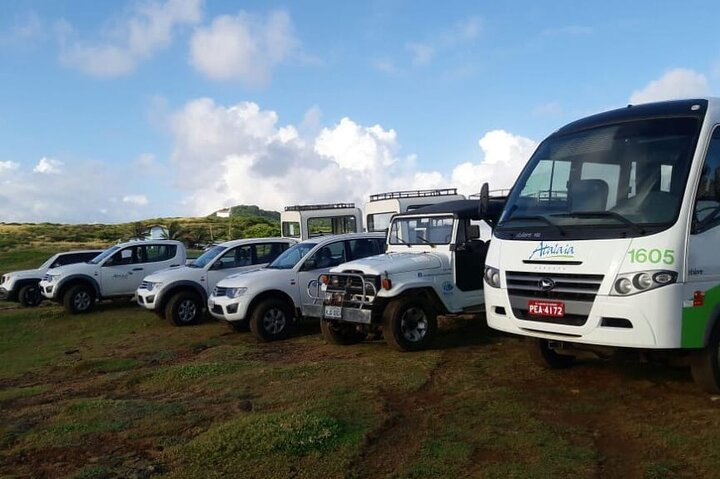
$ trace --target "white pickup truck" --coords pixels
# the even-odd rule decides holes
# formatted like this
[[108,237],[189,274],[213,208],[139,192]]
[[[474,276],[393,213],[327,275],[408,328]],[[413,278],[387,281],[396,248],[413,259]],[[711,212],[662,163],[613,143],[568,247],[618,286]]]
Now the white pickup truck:
[[40,293],[39,282],[50,268],[55,268],[64,265],[87,262],[102,252],[102,250],[78,250],[58,253],[50,257],[36,269],[17,271],[5,273],[0,278],[0,300],[14,301],[19,302],[22,306],[31,307],[39,305],[43,298]]
[[72,314],[85,313],[91,310],[96,300],[117,297],[132,297],[145,276],[165,268],[183,265],[186,261],[186,250],[182,242],[170,240],[149,240],[145,241],[133,241],[112,246],[88,262],[68,265],[50,269],[39,283],[41,292],[45,297],[63,304],[66,310]]
[[352,344],[362,341],[368,334],[381,332],[390,345],[401,351],[422,350],[429,345],[437,329],[438,314],[481,312],[484,306],[483,281],[484,262],[491,234],[491,226],[501,210],[503,199],[494,200],[492,212],[480,213],[478,200],[455,200],[426,207],[393,217],[389,227],[387,253],[341,264],[319,278],[324,296],[324,307],[321,328],[323,336],[327,341],[336,344]]
[[290,334],[297,320],[302,317],[320,317],[322,313],[322,301],[318,300],[319,288],[317,277],[332,267],[348,261],[382,253],[385,247],[385,235],[378,233],[354,233],[317,237],[299,243],[287,250],[268,266],[264,268],[230,276],[219,282],[208,300],[208,308],[212,316],[228,322],[233,328],[240,330],[249,327],[258,340],[267,341],[285,338]]
[[294,244],[296,240],[285,238],[259,238],[255,239],[243,239],[230,241],[211,247],[195,260],[187,265],[163,270],[145,277],[136,292],[138,304],[145,308],[156,312],[160,317],[170,320],[177,326],[196,324],[201,318],[209,295],[219,281],[232,274],[265,266]]

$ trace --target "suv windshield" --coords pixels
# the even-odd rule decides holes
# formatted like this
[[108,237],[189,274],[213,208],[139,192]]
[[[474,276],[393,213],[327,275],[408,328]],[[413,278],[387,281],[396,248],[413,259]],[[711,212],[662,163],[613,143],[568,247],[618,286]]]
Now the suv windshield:
[[598,127],[549,138],[539,147],[519,177],[495,231],[496,236],[506,239],[526,238],[531,230],[534,238],[573,239],[641,236],[670,227],[677,219],[699,130],[699,119],[682,117],[639,120]]
[[203,268],[215,259],[219,255],[227,249],[225,246],[217,245],[212,247],[206,251],[200,256],[187,266],[197,268]]
[[44,262],[42,264],[38,269],[45,269],[50,268],[50,266],[54,263],[55,259],[59,256],[59,254],[55,254],[50,257]]
[[97,256],[91,260],[88,262],[92,264],[97,264],[101,263],[104,259],[110,256],[114,253],[120,249],[120,246],[113,246],[101,253]]
[[316,243],[300,243],[291,247],[285,251],[272,262],[267,268],[278,269],[291,269],[311,250],[318,244]]
[[389,244],[424,245],[450,244],[452,238],[454,221],[453,216],[447,216],[415,217],[401,217],[394,219],[390,227],[389,240]]

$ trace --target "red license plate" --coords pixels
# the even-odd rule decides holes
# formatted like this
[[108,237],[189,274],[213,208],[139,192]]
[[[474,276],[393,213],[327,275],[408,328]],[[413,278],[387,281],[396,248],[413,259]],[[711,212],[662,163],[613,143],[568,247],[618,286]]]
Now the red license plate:
[[528,314],[536,316],[559,317],[564,317],[565,313],[565,305],[563,302],[534,300],[528,300]]

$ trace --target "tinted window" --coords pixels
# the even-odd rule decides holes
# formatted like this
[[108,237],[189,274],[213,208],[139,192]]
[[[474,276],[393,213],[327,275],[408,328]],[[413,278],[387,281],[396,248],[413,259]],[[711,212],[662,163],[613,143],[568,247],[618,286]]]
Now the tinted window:
[[255,255],[253,264],[259,264],[270,263],[279,256],[282,252],[288,248],[288,244],[286,243],[272,242],[274,243],[263,243],[255,245]]
[[383,239],[367,238],[359,239],[349,240],[348,243],[350,250],[351,260],[359,259],[380,254],[384,252],[385,241]]
[[138,247],[141,262],[158,262],[170,260],[176,255],[177,245],[149,245]]
[[694,220],[694,227],[695,232],[700,232],[720,224],[720,126],[713,133],[702,170],[695,201]]
[[219,258],[213,266],[214,268],[223,269],[248,266],[252,265],[252,245],[242,245],[229,250]]
[[333,267],[346,262],[345,249],[345,242],[336,242],[325,246],[319,249],[311,258],[314,262],[314,267],[316,269]]
[[86,262],[94,258],[99,253],[73,253],[71,254],[66,254],[60,255],[51,267],[55,267],[77,263]]

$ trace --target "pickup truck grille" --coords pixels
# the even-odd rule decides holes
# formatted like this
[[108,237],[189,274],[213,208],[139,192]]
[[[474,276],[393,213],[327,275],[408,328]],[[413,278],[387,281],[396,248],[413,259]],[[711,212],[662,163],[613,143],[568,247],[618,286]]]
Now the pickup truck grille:
[[138,289],[141,289],[150,290],[150,286],[149,288],[150,283],[147,281],[142,281]]
[[50,276],[49,274],[45,274],[42,279],[42,281],[46,281],[46,282],[50,281]]
[[219,297],[226,296],[227,296],[227,289],[229,288],[216,286],[213,291],[213,296]]
[[[506,278],[508,293],[514,316],[522,320],[561,324],[575,326],[581,326],[585,324],[604,276],[602,275],[524,272],[506,271]],[[561,318],[532,315],[528,314],[528,300],[539,300],[561,301],[565,303],[565,316]],[[542,281],[553,285],[549,288],[540,286]]]

